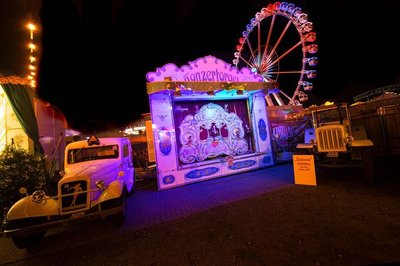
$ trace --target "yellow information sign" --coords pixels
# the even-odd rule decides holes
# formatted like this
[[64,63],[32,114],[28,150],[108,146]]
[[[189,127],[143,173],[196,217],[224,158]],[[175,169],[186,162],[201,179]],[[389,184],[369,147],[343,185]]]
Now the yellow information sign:
[[293,160],[294,174],[295,184],[308,185],[312,185],[316,186],[316,176],[315,171],[314,156],[312,155],[293,155]]

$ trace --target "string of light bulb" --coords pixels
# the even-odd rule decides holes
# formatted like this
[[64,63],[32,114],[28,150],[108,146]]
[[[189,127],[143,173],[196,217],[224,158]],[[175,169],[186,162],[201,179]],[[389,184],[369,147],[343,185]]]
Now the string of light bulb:
[[29,42],[28,46],[29,50],[29,58],[28,73],[27,77],[29,81],[29,85],[34,88],[36,87],[36,83],[37,65],[37,59],[36,55],[37,47],[35,43],[34,37],[34,33],[37,29],[36,25],[34,23],[30,22],[26,25],[26,26],[29,31]]

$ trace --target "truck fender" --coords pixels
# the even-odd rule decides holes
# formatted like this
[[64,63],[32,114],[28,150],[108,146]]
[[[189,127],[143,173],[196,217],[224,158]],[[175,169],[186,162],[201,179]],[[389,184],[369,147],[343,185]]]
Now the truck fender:
[[352,141],[352,147],[370,147],[374,145],[372,141],[368,139],[364,139],[358,140],[360,139],[356,139]]
[[118,198],[122,195],[124,187],[123,182],[119,180],[114,180],[116,181],[111,182],[107,187],[101,194],[98,200],[98,203],[100,203],[114,198]]
[[37,217],[46,216],[59,215],[58,204],[56,200],[51,198],[46,198],[42,203],[36,203],[32,201],[32,196],[26,196],[15,203],[10,209],[7,214],[7,220],[13,220],[17,219]]
[[356,124],[352,126],[353,139],[352,144],[353,147],[370,147],[374,145],[372,141],[373,140],[368,139],[364,125]]

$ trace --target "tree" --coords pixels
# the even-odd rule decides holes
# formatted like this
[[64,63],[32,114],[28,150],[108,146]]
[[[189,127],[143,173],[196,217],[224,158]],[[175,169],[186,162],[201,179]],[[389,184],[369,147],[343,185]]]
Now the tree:
[[12,145],[6,145],[4,150],[0,155],[0,218],[3,218],[11,206],[22,197],[19,191],[19,187],[25,187],[29,193],[33,193],[34,191],[39,189],[47,191],[50,191],[51,187],[51,178],[46,168],[46,156],[35,152],[29,152],[24,149],[11,144]]

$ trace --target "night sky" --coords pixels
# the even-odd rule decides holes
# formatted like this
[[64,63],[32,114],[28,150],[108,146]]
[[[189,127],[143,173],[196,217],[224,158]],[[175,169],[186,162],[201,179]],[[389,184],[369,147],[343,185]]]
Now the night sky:
[[[73,0],[58,1],[52,0],[32,1],[24,0],[0,0],[0,26],[7,25],[8,30],[1,27],[2,40],[0,54],[0,70],[3,75],[8,74],[24,75],[27,53],[18,41],[28,37],[22,28],[11,30],[24,16],[24,12],[41,20],[41,58],[38,81],[38,93],[40,97],[58,107],[64,112],[71,127],[83,131],[101,130],[123,126],[149,111],[145,74],[171,61],[179,66],[203,56],[213,55],[231,63],[238,39],[248,23],[261,8],[274,1],[246,0],[239,5],[227,0],[211,0],[143,1],[139,6],[132,0],[85,1]],[[352,102],[352,97],[364,91],[400,82],[400,54],[398,36],[400,21],[397,14],[400,7],[400,0],[382,0],[373,5],[360,1],[347,1],[341,0],[329,1],[309,0],[305,1],[290,1],[307,13],[317,35],[319,65],[313,91],[309,95],[310,99],[307,104],[320,104],[327,100],[345,101]]]

